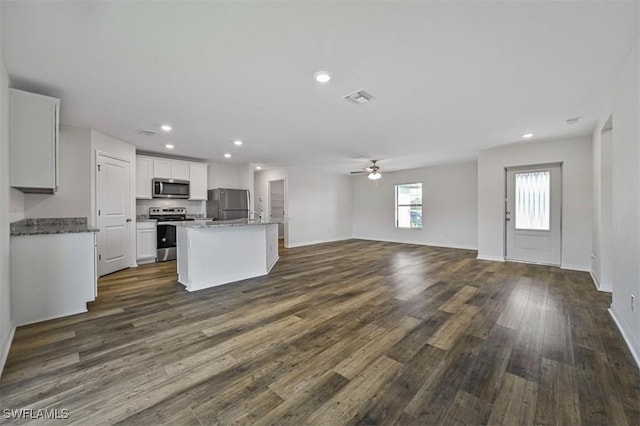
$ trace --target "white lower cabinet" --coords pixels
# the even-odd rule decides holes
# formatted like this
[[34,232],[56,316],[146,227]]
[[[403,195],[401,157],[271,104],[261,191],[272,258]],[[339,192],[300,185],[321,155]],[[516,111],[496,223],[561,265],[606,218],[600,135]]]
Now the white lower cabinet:
[[11,255],[11,285],[12,317],[14,325],[18,326],[85,312],[87,302],[94,300],[96,296],[96,276],[95,233],[87,233],[12,236],[10,245]]
[[156,222],[137,222],[137,229],[136,256],[138,264],[145,263],[152,263],[156,261],[157,253],[157,242],[156,238],[157,232],[157,227]]

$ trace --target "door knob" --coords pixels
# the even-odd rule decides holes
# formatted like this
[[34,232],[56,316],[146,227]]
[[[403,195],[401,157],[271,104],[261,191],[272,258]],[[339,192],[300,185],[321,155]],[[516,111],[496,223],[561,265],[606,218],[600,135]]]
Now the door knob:
[[510,211],[506,211],[506,214],[509,215],[512,213]]
[[132,221],[132,219],[131,218],[127,218],[126,221],[128,223]]
[[505,218],[506,221],[510,221],[511,219],[507,217],[508,218]]

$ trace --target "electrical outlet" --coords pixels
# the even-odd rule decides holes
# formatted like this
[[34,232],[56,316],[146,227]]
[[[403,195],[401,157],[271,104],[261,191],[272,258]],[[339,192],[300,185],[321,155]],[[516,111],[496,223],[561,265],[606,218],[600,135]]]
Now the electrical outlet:
[[635,295],[631,295],[631,311],[635,311]]

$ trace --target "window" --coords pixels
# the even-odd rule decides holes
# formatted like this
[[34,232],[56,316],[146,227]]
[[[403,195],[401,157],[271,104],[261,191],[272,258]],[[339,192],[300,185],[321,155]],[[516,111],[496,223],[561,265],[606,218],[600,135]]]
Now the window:
[[422,183],[412,183],[408,184],[395,185],[395,224],[396,228],[411,228],[422,229]]
[[515,228],[521,230],[537,230],[550,231],[550,171],[539,171],[535,172],[516,173],[515,178]]

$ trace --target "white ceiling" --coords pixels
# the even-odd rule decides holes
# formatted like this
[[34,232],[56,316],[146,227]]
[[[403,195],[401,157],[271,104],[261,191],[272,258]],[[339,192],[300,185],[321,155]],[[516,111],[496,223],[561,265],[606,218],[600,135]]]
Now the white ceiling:
[[[638,2],[201,2],[2,2],[2,45],[4,58],[13,86],[61,98],[61,122],[91,128],[135,144],[142,150],[164,152],[164,144],[171,140],[178,155],[214,160],[317,167],[344,173],[366,165],[369,158],[380,159],[383,170],[408,168],[472,158],[482,149],[522,140],[521,134],[532,131],[536,139],[588,134],[638,36]],[[362,87],[377,98],[366,105],[352,105],[340,97]],[[137,136],[137,128],[157,130],[162,123],[172,124],[174,131],[152,137]],[[315,82],[312,75],[319,70],[329,70],[335,78],[325,86]],[[566,125],[566,118],[583,117],[577,125]],[[235,137],[246,142],[240,149],[232,145]],[[234,154],[231,160],[222,159],[224,151]]]

